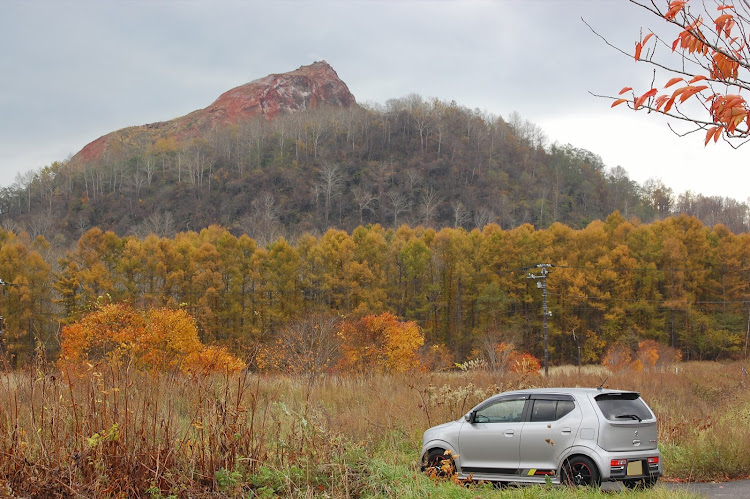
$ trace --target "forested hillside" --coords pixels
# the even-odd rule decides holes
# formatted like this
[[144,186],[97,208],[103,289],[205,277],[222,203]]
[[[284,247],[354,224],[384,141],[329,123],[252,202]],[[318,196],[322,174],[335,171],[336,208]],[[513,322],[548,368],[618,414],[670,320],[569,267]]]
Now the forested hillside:
[[53,356],[58,353],[60,325],[72,323],[101,303],[128,302],[140,310],[155,307],[184,308],[197,319],[203,342],[223,344],[252,363],[254,354],[274,343],[287,328],[310,317],[362,317],[386,312],[417,324],[426,341],[421,360],[433,367],[495,355],[502,344],[541,356],[541,295],[526,273],[537,264],[549,264],[551,362],[600,362],[610,346],[635,347],[642,340],[655,340],[681,350],[686,358],[727,358],[745,352],[750,296],[750,212],[746,203],[688,193],[677,196],[657,179],[638,186],[622,167],[607,168],[594,152],[547,142],[543,130],[514,113],[507,120],[447,102],[413,95],[378,105],[360,106],[330,66],[321,61],[288,73],[263,78],[224,93],[212,105],[174,120],[118,130],[96,140],[70,159],[21,176],[0,192],[0,278],[12,285],[0,287],[0,312],[5,316],[4,347],[14,363],[23,362],[38,348]]
[[46,239],[0,230],[0,276],[13,285],[0,294],[0,309],[6,317],[5,346],[15,361],[23,361],[40,345],[53,357],[59,346],[59,322],[72,323],[98,302],[129,302],[139,308],[159,306],[181,307],[197,318],[204,342],[225,344],[244,356],[260,344],[272,343],[286,326],[316,313],[354,317],[387,311],[418,323],[425,335],[426,350],[457,361],[479,357],[505,342],[541,357],[541,292],[523,269],[542,263],[554,264],[547,279],[551,313],[549,327],[552,363],[577,363],[579,346],[582,363],[599,362],[607,348],[616,343],[631,345],[648,338],[680,349],[685,359],[720,359],[742,355],[746,347],[750,294],[750,234],[735,235],[721,224],[709,229],[694,217],[671,217],[647,225],[629,221],[617,213],[577,230],[558,222],[543,230],[527,224],[508,230],[493,224],[469,231],[462,228],[434,229],[404,225],[395,230],[367,224],[348,232],[332,228],[319,236],[304,234],[292,242],[280,237],[263,246],[247,235],[236,236],[217,225],[198,232],[182,232],[170,237],[121,236],[95,228],[88,230],[73,249],[61,255]]
[[94,226],[119,234],[172,236],[179,231],[199,230],[215,223],[229,228],[235,236],[246,232],[263,246],[283,236],[291,240],[305,232],[321,234],[331,227],[350,231],[361,224],[377,223],[392,229],[404,223],[428,227],[481,228],[492,222],[509,229],[527,223],[545,229],[557,221],[578,229],[617,210],[625,217],[648,222],[676,213],[694,214],[710,226],[720,222],[736,233],[748,230],[748,206],[731,199],[709,198],[693,193],[676,195],[658,180],[637,185],[622,167],[607,168],[596,154],[573,147],[547,144],[543,130],[514,114],[507,120],[446,102],[413,96],[388,101],[385,106],[319,107],[267,120],[261,117],[203,130],[199,136],[181,140],[157,127],[120,130],[105,153],[94,162],[74,161],[56,163],[17,178],[15,183],[0,190],[0,218],[3,228],[45,238],[65,247]]

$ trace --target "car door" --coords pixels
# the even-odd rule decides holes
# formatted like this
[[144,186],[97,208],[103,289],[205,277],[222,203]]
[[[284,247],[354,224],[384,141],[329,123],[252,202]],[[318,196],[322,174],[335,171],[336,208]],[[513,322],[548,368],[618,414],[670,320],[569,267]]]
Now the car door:
[[561,454],[572,446],[581,423],[582,413],[572,396],[563,394],[557,395],[538,394],[531,397],[527,420],[522,429],[520,441],[520,468],[523,474],[530,475],[552,475],[558,467]]
[[462,425],[459,436],[459,447],[461,472],[465,473],[501,475],[512,475],[517,473],[520,457],[519,453],[521,432],[523,425],[524,410],[527,396],[517,396],[492,400],[472,413],[471,422],[466,422]]

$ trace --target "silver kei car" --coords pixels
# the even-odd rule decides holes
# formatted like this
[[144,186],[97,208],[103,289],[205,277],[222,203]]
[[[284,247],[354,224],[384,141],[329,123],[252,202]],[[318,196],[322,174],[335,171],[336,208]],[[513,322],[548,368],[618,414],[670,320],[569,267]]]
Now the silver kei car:
[[657,444],[657,418],[636,392],[600,388],[552,388],[530,389],[501,393],[482,402],[459,420],[430,428],[424,434],[421,455],[422,469],[445,469],[445,460],[451,461],[459,478],[470,478],[495,482],[542,483],[548,480],[555,484],[590,485],[597,486],[603,481],[620,481],[629,488],[653,486],[662,474],[662,460]]

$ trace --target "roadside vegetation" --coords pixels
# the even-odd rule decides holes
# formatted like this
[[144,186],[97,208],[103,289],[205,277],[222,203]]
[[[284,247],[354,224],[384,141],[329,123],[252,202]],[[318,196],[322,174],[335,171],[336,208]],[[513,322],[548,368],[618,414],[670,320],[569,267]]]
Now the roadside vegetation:
[[[534,374],[473,369],[447,373],[410,372],[397,374],[297,375],[234,373],[174,372],[170,374],[136,370],[131,363],[117,362],[52,365],[39,356],[24,371],[6,372],[0,382],[0,495],[32,497],[311,497],[602,497],[602,492],[553,488],[527,488],[492,490],[481,484],[468,486],[432,480],[419,472],[418,460],[422,431],[432,425],[455,419],[488,395],[508,389],[539,386],[597,386],[607,377],[606,386],[640,391],[659,417],[659,433],[667,479],[698,480],[740,478],[750,471],[750,401],[741,363],[688,362],[660,370],[553,369],[548,378]],[[658,486],[647,497],[693,497]],[[641,497],[647,493],[622,492],[621,497]]]

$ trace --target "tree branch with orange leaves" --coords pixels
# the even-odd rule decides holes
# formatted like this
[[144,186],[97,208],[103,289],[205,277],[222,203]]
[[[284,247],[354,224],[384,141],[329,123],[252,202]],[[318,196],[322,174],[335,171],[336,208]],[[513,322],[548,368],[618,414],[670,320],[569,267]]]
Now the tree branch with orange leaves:
[[[672,40],[651,29],[637,40],[632,55],[636,61],[654,66],[654,79],[649,89],[635,89],[630,86],[624,87],[616,97],[602,96],[613,100],[611,108],[624,104],[636,111],[644,109],[661,114],[671,119],[690,123],[694,126],[688,133],[705,130],[705,145],[723,138],[735,148],[750,140],[750,106],[742,93],[750,90],[750,52],[748,32],[750,25],[750,0],[728,0],[721,2],[714,0],[628,0],[633,4],[649,12],[666,23],[678,27],[679,34]],[[657,51],[662,46],[679,57],[674,58]],[[662,86],[653,84],[666,73]]]

